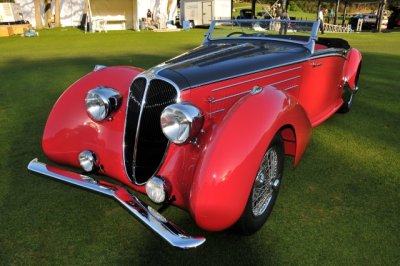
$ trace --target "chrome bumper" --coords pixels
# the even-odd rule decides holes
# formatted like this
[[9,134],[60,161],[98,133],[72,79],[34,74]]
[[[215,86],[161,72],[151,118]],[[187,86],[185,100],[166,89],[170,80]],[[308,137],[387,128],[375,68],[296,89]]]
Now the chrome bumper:
[[170,222],[154,209],[142,202],[124,188],[111,183],[96,180],[90,177],[65,170],[39,162],[35,159],[28,164],[28,170],[34,173],[42,175],[77,186],[106,195],[115,199],[125,207],[136,218],[170,244],[175,247],[185,249],[194,248],[204,243],[206,239],[203,237],[197,237],[189,236]]

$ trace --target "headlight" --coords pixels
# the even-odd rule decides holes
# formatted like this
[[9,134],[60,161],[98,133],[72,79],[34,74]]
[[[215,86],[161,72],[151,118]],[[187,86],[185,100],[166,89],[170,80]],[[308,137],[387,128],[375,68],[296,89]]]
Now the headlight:
[[87,93],[85,100],[86,108],[88,113],[93,120],[97,121],[101,121],[103,120],[119,107],[122,97],[119,92],[111,88],[105,87],[98,87],[91,90]]
[[185,143],[195,137],[199,132],[203,124],[203,117],[199,109],[192,105],[188,103],[184,103],[174,104],[166,107],[163,111],[161,115],[161,127],[164,134],[169,140],[176,144],[181,144]]

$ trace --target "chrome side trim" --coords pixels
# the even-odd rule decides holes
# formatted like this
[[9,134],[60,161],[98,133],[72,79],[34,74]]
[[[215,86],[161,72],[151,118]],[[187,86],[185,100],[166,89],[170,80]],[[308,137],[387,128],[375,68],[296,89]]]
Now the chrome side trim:
[[289,87],[288,87],[282,90],[287,91],[288,91],[295,88],[299,87],[299,85],[294,85]]
[[328,57],[333,57],[338,56],[344,58],[346,58],[346,56],[343,52],[344,49],[336,48],[329,48],[329,50],[321,50],[321,52],[316,51],[309,59],[311,60]]
[[282,83],[296,79],[302,77],[300,76],[296,76],[283,80],[281,80],[277,82],[269,84],[271,86],[277,85]]
[[208,115],[211,116],[211,115],[219,113],[225,111],[225,109],[219,109],[221,110],[211,111],[213,112],[208,112]]
[[214,103],[226,100],[232,98],[245,94],[249,93],[253,90],[248,90],[246,91],[245,91],[235,94],[227,96],[222,98],[217,99],[213,99],[209,102]]
[[28,170],[34,173],[38,174],[60,181],[93,191],[110,197],[115,199],[133,215],[137,219],[159,236],[168,242],[172,246],[183,249],[195,248],[203,244],[206,239],[202,237],[189,236],[180,229],[170,222],[154,209],[142,202],[136,197],[130,193],[124,188],[110,183],[99,181],[87,176],[60,169],[40,162],[36,158],[28,164]]
[[222,90],[235,86],[240,85],[258,80],[265,78],[271,77],[277,75],[289,72],[303,68],[301,67],[303,66],[298,66],[290,69],[285,70],[270,74],[255,78],[237,83],[228,85],[215,89],[212,90],[212,92],[214,92]]

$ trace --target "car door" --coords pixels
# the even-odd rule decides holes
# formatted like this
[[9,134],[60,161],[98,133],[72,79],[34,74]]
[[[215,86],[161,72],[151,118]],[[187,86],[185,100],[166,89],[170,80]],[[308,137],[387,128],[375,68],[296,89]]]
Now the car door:
[[300,92],[299,101],[306,111],[313,126],[320,124],[339,108],[342,102],[341,97],[343,90],[342,86],[343,82],[342,75],[342,71],[345,60],[342,49],[329,48],[322,51],[323,52],[318,51],[312,55],[308,61],[304,62],[304,66],[303,79]]

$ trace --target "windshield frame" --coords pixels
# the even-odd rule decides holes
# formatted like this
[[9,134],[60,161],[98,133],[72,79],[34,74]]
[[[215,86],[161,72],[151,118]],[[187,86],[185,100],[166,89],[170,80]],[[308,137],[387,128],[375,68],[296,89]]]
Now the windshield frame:
[[[204,39],[203,44],[205,44],[213,41],[238,39],[241,40],[251,39],[264,40],[270,40],[288,42],[302,45],[309,50],[312,55],[314,53],[315,43],[318,39],[318,32],[320,21],[318,20],[314,21],[304,20],[292,20],[270,19],[235,19],[231,20],[214,20],[212,21]],[[273,35],[265,35],[261,37],[256,36],[246,37],[230,37],[212,38],[216,26],[224,24],[232,24],[232,25],[244,23],[265,23],[275,22],[286,23],[310,23],[312,26],[308,40],[307,42],[295,40],[287,38],[274,38]]]

